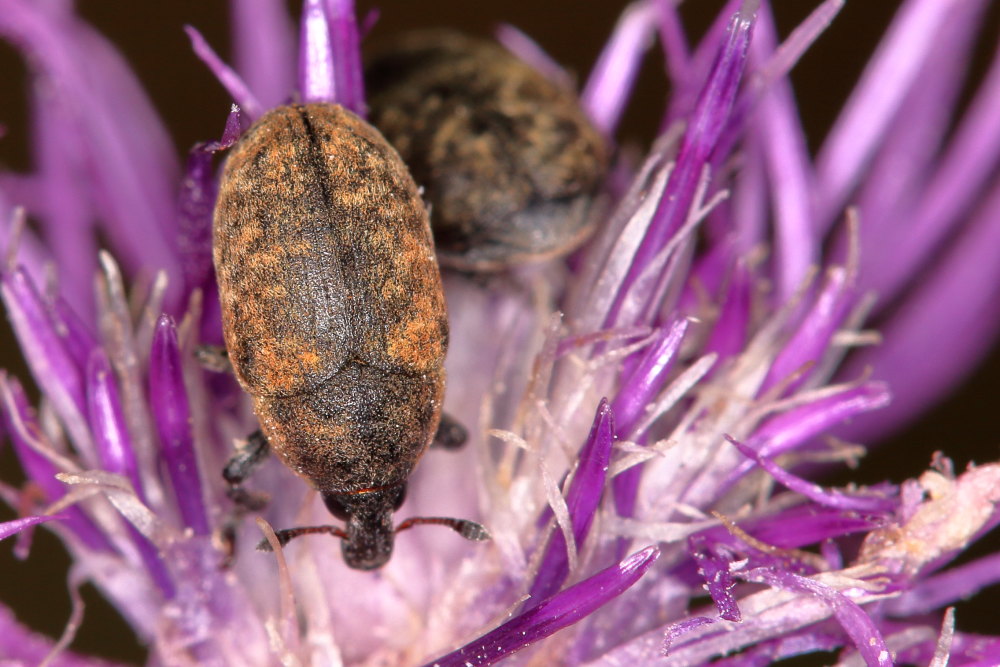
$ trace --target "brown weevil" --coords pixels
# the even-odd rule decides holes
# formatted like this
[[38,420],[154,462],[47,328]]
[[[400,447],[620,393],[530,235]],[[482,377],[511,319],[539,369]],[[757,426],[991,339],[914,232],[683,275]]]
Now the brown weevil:
[[593,203],[603,180],[608,160],[606,143],[584,114],[573,91],[550,80],[495,43],[443,30],[408,33],[392,43],[391,48],[375,52],[366,64],[365,77],[371,121],[397,149],[431,202],[432,227],[441,264],[464,270],[489,271],[567,253],[582,243],[593,229]]
[[223,471],[238,498],[248,498],[238,487],[270,447],[289,468],[316,487],[330,511],[347,525],[296,528],[277,532],[282,544],[301,534],[321,532],[341,537],[344,560],[350,567],[366,570],[382,567],[391,557],[394,533],[420,523],[446,524],[470,539],[487,539],[485,528],[469,520],[413,518],[393,529],[392,514],[403,502],[407,478],[439,428],[445,380],[443,363],[449,336],[446,308],[425,206],[404,163],[377,130],[347,110],[329,103],[278,107],[261,117],[231,150],[224,167],[214,217],[214,260],[220,293],[226,351],[238,381],[251,396],[261,429]]

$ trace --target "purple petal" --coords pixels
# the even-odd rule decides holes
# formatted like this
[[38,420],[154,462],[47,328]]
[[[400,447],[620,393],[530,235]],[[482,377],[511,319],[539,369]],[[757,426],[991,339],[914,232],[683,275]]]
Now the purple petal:
[[807,593],[824,601],[832,610],[837,620],[854,643],[857,649],[868,665],[876,667],[890,667],[894,664],[887,646],[873,619],[859,606],[842,593],[817,581],[788,572],[760,568],[745,575],[748,580],[767,584],[780,589]]
[[364,118],[366,112],[360,45],[360,36],[356,19],[354,0],[325,0],[326,13],[328,18],[336,95],[333,100]]
[[[790,83],[785,78],[774,82],[760,101],[753,122],[758,132],[767,170],[774,216],[775,277],[776,291],[774,298],[775,304],[784,304],[795,294],[819,257],[819,239],[814,232],[814,222],[811,215],[812,174],[808,150],[795,105]],[[760,63],[776,49],[776,36],[771,13],[765,3],[762,8],[751,49],[751,57]]]
[[162,315],[157,323],[150,355],[149,382],[149,394],[159,437],[162,454],[168,468],[182,518],[187,526],[191,527],[197,535],[208,535],[210,530],[202,493],[202,484],[194,444],[188,399],[184,385],[176,329],[170,316]]
[[215,153],[231,146],[239,138],[241,117],[240,108],[234,105],[228,117],[221,141],[198,144],[189,153],[179,197],[179,251],[188,291],[201,287],[207,291],[215,289],[214,281],[210,280],[213,274],[212,259],[212,222],[217,186],[213,157]]
[[720,550],[717,545],[711,545],[704,538],[696,536],[689,539],[688,550],[697,565],[698,572],[722,619],[737,622],[741,621],[742,617],[734,596],[735,581],[730,570],[730,565],[736,560],[724,547]]
[[[6,663],[14,667],[25,665],[40,665],[50,655],[55,645],[54,640],[33,631],[18,622],[13,612],[5,606],[0,605],[0,650]],[[45,663],[49,667],[114,667],[119,664],[88,656],[81,656],[65,650],[60,652]]]
[[653,2],[635,2],[627,7],[618,22],[611,37],[598,58],[580,96],[581,105],[597,129],[607,136],[613,136],[620,121],[625,105],[632,91],[643,57],[652,44],[658,14],[657,5]]
[[[130,482],[139,500],[146,502],[133,448],[122,412],[117,387],[106,356],[103,351],[95,350],[88,369],[88,399],[90,420],[99,457],[104,470],[125,476]],[[127,528],[151,577],[167,600],[173,597],[175,591],[165,566],[158,553],[158,549],[130,523]]]
[[[54,17],[48,3],[4,0],[0,14],[0,33],[19,45],[56,94],[47,103],[65,105],[64,121],[73,123],[67,132],[73,131],[82,139],[93,201],[106,232],[131,270],[163,269],[176,276],[176,210],[173,192],[178,170],[171,142],[131,71],[113,48],[85,25],[62,13]],[[171,288],[170,307],[178,305],[180,285]]]
[[971,597],[981,591],[1000,582],[1000,553],[994,553],[956,567],[935,576],[916,582],[914,586],[886,604],[886,611],[891,615],[899,617],[914,617],[926,614]]
[[142,483],[138,473],[136,459],[123,415],[117,386],[107,358],[102,350],[94,350],[88,369],[87,379],[88,387],[88,412],[102,469],[122,475],[129,479],[138,497],[145,502]]
[[[617,420],[620,432],[625,439],[634,437],[634,429],[664,383],[673,366],[676,355],[688,327],[688,320],[679,320],[670,327],[661,329],[657,337],[643,355],[633,373],[623,382],[611,408],[613,414],[622,416]],[[632,516],[638,487],[642,472],[641,466],[633,466],[617,476],[613,483],[616,510],[622,516]]]
[[98,345],[96,337],[90,328],[64,298],[58,296],[49,306],[49,316],[57,332],[61,337],[65,350],[77,368],[86,368],[92,352]]
[[716,623],[716,619],[705,617],[692,617],[669,625],[665,631],[661,650],[663,655],[669,657],[673,643],[677,638],[694,629]]
[[496,29],[495,34],[497,41],[518,58],[526,63],[539,72],[546,78],[557,85],[570,90],[575,90],[572,76],[560,65],[533,39],[515,26],[502,22]]
[[[921,282],[882,330],[883,342],[877,347],[861,350],[841,370],[840,377],[851,377],[869,367],[873,368],[875,377],[885,381],[893,388],[894,401],[876,417],[864,417],[837,430],[838,437],[864,442],[884,437],[938,400],[956,385],[986,353],[1000,332],[1000,188],[996,188],[989,200],[934,269],[923,276]],[[947,353],[928,353],[944,345]]]
[[[566,496],[566,500],[576,545],[578,550],[585,541],[603,492],[609,464],[611,448],[615,440],[615,433],[613,411],[605,398],[598,407],[590,433],[579,455],[579,463]],[[566,540],[563,531],[557,529],[550,540],[529,593],[532,602],[545,599],[556,592],[569,575],[569,563]]]
[[90,434],[84,419],[86,408],[83,368],[77,366],[65,347],[63,335],[53,325],[48,313],[48,308],[24,271],[20,268],[0,279],[0,291],[10,320],[21,349],[36,382],[53,405],[74,442],[84,455],[92,454]]
[[627,438],[633,434],[633,430],[656,395],[662,388],[673,367],[678,350],[688,328],[688,320],[678,320],[670,326],[660,329],[657,336],[642,355],[638,364],[631,374],[621,382],[621,388],[612,405],[612,411],[615,415],[619,433]]
[[[832,336],[842,324],[854,302],[854,276],[851,270],[840,267],[828,269],[824,286],[790,340],[786,343],[776,358],[759,390],[758,395],[762,395],[775,386],[797,375],[786,387],[782,395],[791,394],[811,376],[811,372],[823,359],[830,346]],[[814,363],[812,369],[806,366]]]
[[864,172],[864,167],[884,137],[890,123],[897,113],[906,93],[914,84],[922,66],[931,53],[940,28],[949,20],[950,14],[960,10],[965,0],[910,0],[902,5],[853,93],[824,143],[817,160],[817,218],[824,223],[832,222]]
[[[757,540],[781,549],[797,549],[852,534],[865,533],[883,524],[885,520],[868,515],[859,515],[853,511],[824,507],[811,504],[804,504],[770,516],[740,521],[739,528]],[[743,540],[729,531],[726,526],[716,526],[696,534],[713,544],[724,544],[735,550],[745,551],[749,545],[744,544]]]
[[728,37],[718,54],[710,76],[701,92],[694,110],[688,120],[688,126],[681,143],[673,169],[657,210],[608,315],[605,325],[628,325],[636,322],[617,322],[618,316],[629,290],[687,220],[708,160],[725,125],[733,104],[746,61],[746,54],[754,19],[752,15],[741,10],[730,20]]
[[360,52],[360,37],[355,16],[353,0],[305,0],[300,30],[299,87],[303,100],[307,102],[330,102],[340,104],[360,115],[365,114],[364,91]]
[[754,460],[776,480],[793,491],[802,495],[820,504],[840,509],[866,512],[885,513],[891,512],[895,507],[896,503],[892,500],[883,496],[870,496],[850,495],[834,490],[827,491],[818,485],[793,475],[783,469],[745,445],[727,436],[727,440],[739,449],[742,454]]
[[[728,0],[725,5],[718,13],[694,51],[686,60],[684,70],[680,76],[672,79],[671,86],[670,104],[661,124],[661,132],[676,122],[690,115],[702,93],[704,82],[708,80],[715,65],[720,51],[724,47],[734,14],[747,4],[745,0]],[[671,72],[679,67],[675,65],[670,70]]]
[[31,516],[4,522],[0,522],[0,541],[17,534],[26,528],[55,519],[62,519],[65,517],[57,516]]
[[[42,432],[35,415],[28,403],[20,384],[16,379],[0,374],[0,399],[3,409],[4,426],[27,478],[41,489],[50,503],[62,498],[66,492],[65,486],[56,479],[55,475],[60,472],[50,460],[33,446],[32,440],[37,446]],[[101,531],[79,507],[72,506],[63,510],[64,523],[86,546],[95,551],[111,551],[112,547]]]
[[750,324],[751,295],[753,283],[744,261],[738,261],[732,272],[720,308],[720,313],[711,334],[703,350],[704,354],[716,353],[720,361],[739,354],[744,348],[746,342]]
[[622,561],[555,595],[536,607],[521,614],[454,652],[428,663],[426,667],[458,667],[490,665],[588,616],[635,584],[652,565],[659,555],[657,547],[647,547]]
[[216,53],[197,29],[192,26],[184,26],[185,31],[191,41],[192,47],[196,55],[208,68],[233,99],[247,114],[251,120],[258,118],[263,113],[264,108],[239,74],[223,61]]
[[[884,382],[869,382],[860,386],[847,389],[812,402],[771,418],[762,424],[753,434],[747,444],[752,446],[764,456],[773,457],[792,450],[811,441],[818,436],[856,416],[872,410],[883,409],[890,404],[890,394]],[[736,482],[757,465],[753,460],[744,460],[734,469],[716,491],[719,498]]]
[[299,82],[298,88],[304,102],[333,102],[336,98],[336,90],[332,47],[330,43],[331,38],[327,17],[325,0],[304,0],[300,29],[300,45],[298,73]]
[[231,0],[229,4],[232,21],[233,51],[237,70],[249,89],[255,92],[255,96],[265,108],[272,108],[286,102],[295,84],[294,58],[295,50],[295,31],[283,0]]
[[[1000,115],[996,111],[1000,102],[1000,50],[998,50],[987,76],[944,154],[936,158],[937,168],[932,178],[917,192],[911,193],[916,205],[907,217],[903,234],[898,224],[882,233],[880,241],[891,237],[891,252],[884,261],[867,261],[863,277],[863,287],[876,291],[885,302],[891,302],[948,238],[955,234],[969,209],[983,193],[983,189],[995,181],[1000,158]],[[973,19],[978,18],[979,6],[972,2]],[[972,20],[972,28],[979,28],[979,23]],[[969,39],[967,33],[960,38]],[[887,247],[881,244],[873,247]]]

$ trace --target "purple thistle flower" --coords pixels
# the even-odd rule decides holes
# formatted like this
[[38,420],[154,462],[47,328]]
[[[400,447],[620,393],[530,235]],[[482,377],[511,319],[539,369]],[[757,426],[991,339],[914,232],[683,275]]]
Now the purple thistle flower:
[[[201,369],[194,349],[222,340],[209,240],[219,158],[250,121],[288,100],[336,103],[365,114],[360,45],[372,23],[347,0],[307,0],[295,18],[276,0],[233,1],[231,60],[189,25],[192,49],[237,106],[203,110],[222,133],[193,147],[184,166],[126,61],[65,2],[0,0],[0,33],[30,65],[33,166],[29,173],[0,172],[0,292],[22,354],[41,396],[35,410],[17,378],[0,373],[2,429],[27,478],[22,486],[0,483],[0,498],[18,515],[0,524],[24,558],[37,525],[56,534],[70,554],[73,611],[59,640],[38,637],[0,605],[0,658],[18,664],[104,665],[67,649],[85,613],[78,588],[90,582],[117,608],[157,664],[491,664],[503,660],[555,664],[757,665],[816,651],[838,651],[844,664],[1000,664],[1000,637],[966,633],[954,603],[1000,581],[999,554],[953,563],[1000,522],[1000,463],[988,463],[957,474],[942,455],[917,480],[830,489],[808,478],[818,465],[853,463],[870,443],[920,415],[974,366],[1000,330],[1000,55],[995,56],[963,111],[957,100],[987,0],[906,0],[815,157],[809,153],[788,73],[838,13],[841,0],[822,2],[782,40],[767,0],[730,0],[698,42],[690,42],[672,1],[638,0],[627,7],[580,89],[581,106],[612,145],[631,106],[650,103],[637,72],[650,51],[671,82],[669,96],[658,98],[659,136],[642,158],[623,141],[604,189],[607,211],[592,239],[573,256],[486,281],[445,273],[451,332],[446,405],[473,433],[464,451],[429,451],[412,478],[405,514],[475,517],[488,527],[493,541],[474,545],[430,529],[401,532],[391,563],[374,573],[348,569],[330,538],[308,536],[265,556],[251,549],[276,526],[330,523],[321,499],[278,461],[266,462],[247,488],[270,499],[257,524],[235,508],[220,473],[226,460],[257,426],[247,400],[230,377]],[[573,79],[528,33],[504,25],[500,41],[550,79],[564,83]]]

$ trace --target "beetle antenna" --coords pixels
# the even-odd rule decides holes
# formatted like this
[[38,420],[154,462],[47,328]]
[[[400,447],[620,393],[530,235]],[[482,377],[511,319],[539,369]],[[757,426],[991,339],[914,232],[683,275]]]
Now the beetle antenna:
[[[310,534],[327,534],[347,540],[347,533],[342,529],[336,526],[328,525],[321,526],[308,526],[274,531],[280,545],[284,546],[293,539],[300,536]],[[259,542],[256,548],[259,551],[268,552],[272,551],[271,545],[266,539]]]
[[427,524],[443,525],[451,528],[467,539],[474,541],[484,541],[492,538],[486,528],[481,524],[470,520],[453,518],[435,517],[412,517],[405,520],[395,528],[396,533],[409,529],[416,525]]

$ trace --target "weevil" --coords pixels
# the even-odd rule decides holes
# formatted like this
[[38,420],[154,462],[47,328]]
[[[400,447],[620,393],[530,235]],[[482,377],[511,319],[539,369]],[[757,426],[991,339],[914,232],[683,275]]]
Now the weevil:
[[239,383],[251,397],[262,430],[227,464],[224,475],[240,499],[240,485],[268,449],[318,490],[331,513],[346,522],[346,527],[324,526],[287,529],[276,533],[282,543],[303,534],[321,532],[341,537],[344,561],[352,568],[368,570],[383,566],[391,557],[394,533],[420,523],[447,524],[469,539],[487,539],[486,529],[473,521],[414,517],[393,528],[391,515],[403,502],[407,479],[439,428],[445,383],[443,363],[448,341],[446,305],[424,203],[404,163],[380,133],[353,113],[333,104],[280,106],[261,117],[233,147],[223,168],[213,224],[213,254],[218,283],[227,356]]
[[398,150],[432,205],[431,221],[441,264],[468,271],[493,271],[570,252],[588,238],[596,218],[594,204],[608,164],[607,143],[585,116],[573,91],[549,79],[495,43],[444,30],[410,32],[370,55],[364,71],[372,122]]

